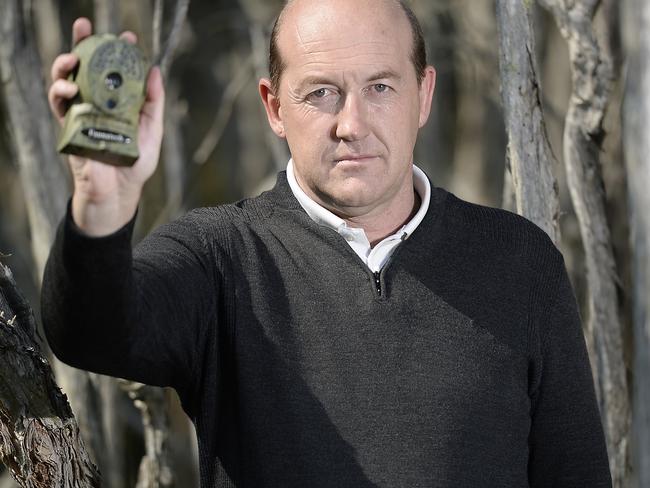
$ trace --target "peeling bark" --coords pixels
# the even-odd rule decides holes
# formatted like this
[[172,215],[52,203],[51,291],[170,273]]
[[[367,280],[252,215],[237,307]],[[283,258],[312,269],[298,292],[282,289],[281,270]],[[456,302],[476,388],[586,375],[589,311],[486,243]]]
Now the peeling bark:
[[572,70],[573,91],[565,123],[564,142],[564,153],[569,189],[578,220],[585,249],[588,287],[588,305],[587,334],[592,337],[596,357],[592,358],[598,396],[608,447],[614,487],[627,486],[630,415],[627,381],[623,357],[622,332],[617,293],[618,280],[613,253],[611,237],[605,211],[605,192],[599,156],[604,135],[602,125],[609,98],[612,73],[611,64],[598,46],[594,33],[593,18],[601,0],[539,0],[552,13],[563,36],[568,44]]
[[[500,45],[500,67],[502,83],[502,96],[508,140],[507,157],[514,187],[516,211],[535,223],[545,231],[557,245],[560,241],[558,184],[553,171],[556,161],[552,153],[546,130],[540,93],[538,72],[535,57],[535,42],[530,11],[522,0],[498,0],[497,5]],[[508,196],[508,189],[504,188],[504,195]]]
[[49,364],[43,357],[35,338],[36,328],[31,309],[17,289],[9,269],[0,264],[0,352],[2,356],[0,363],[0,459],[9,469],[20,486],[34,488],[82,488],[99,486],[99,473],[88,457],[75,420],[66,398],[56,384]]

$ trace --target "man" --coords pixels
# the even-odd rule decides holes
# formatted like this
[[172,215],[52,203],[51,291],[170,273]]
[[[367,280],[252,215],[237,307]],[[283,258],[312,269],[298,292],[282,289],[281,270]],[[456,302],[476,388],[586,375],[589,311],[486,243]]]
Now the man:
[[[156,385],[174,386],[198,431],[202,487],[611,487],[604,441],[579,316],[561,255],[543,232],[520,216],[463,202],[430,182],[412,163],[416,134],[428,118],[435,79],[434,69],[426,66],[420,28],[407,6],[395,0],[294,0],[285,7],[276,25],[271,51],[271,79],[260,80],[260,92],[272,130],[288,141],[292,158],[273,190],[233,205],[197,210],[149,235],[132,253],[129,239],[142,186],[156,165],[161,136],[163,91],[157,69],[151,73],[140,129],[141,157],[133,168],[116,168],[71,157],[75,186],[69,212],[58,233],[44,279],[43,312],[48,338],[56,355],[75,366]],[[77,87],[64,80],[77,59],[65,54],[54,63],[50,101],[60,118],[62,101],[73,96]],[[90,33],[90,23],[82,19],[73,26],[77,40]]]

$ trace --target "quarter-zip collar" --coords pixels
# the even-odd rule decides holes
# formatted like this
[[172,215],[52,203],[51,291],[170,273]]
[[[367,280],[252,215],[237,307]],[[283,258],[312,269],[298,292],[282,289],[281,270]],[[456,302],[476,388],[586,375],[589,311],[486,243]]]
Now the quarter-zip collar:
[[380,271],[400,243],[407,239],[415,230],[423,220],[429,207],[431,195],[431,185],[425,173],[413,164],[414,187],[421,200],[420,208],[412,218],[395,233],[385,238],[372,248],[363,229],[348,226],[344,220],[320,205],[308,196],[299,185],[294,173],[293,161],[289,160],[286,173],[288,182],[292,192],[304,210],[314,222],[332,229],[339,233],[373,273]]

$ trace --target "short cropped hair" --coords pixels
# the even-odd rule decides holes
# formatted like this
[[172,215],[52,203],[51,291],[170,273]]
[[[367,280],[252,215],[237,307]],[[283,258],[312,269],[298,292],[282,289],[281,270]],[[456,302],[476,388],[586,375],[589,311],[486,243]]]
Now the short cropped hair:
[[[412,9],[407,4],[404,0],[396,0],[408,19],[412,33],[412,45],[411,60],[420,84],[424,78],[427,64],[426,57],[426,50],[422,28]],[[277,41],[278,37],[284,10],[284,8],[274,23],[271,35],[269,51],[269,72],[273,93],[277,94],[280,83],[281,76],[285,68],[285,64],[281,57],[279,50]]]

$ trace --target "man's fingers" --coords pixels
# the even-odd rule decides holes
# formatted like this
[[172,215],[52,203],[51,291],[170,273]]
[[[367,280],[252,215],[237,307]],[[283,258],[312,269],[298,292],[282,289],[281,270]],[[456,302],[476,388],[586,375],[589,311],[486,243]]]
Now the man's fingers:
[[73,25],[72,32],[73,30],[73,45],[75,45],[79,42],[86,37],[90,36],[92,33],[92,24],[88,18],[82,17],[76,19]]
[[157,66],[153,66],[150,71],[148,76],[147,83],[145,102],[142,108],[142,114],[154,120],[162,120],[162,114],[164,110],[164,90],[160,68]]
[[66,79],[70,73],[74,68],[77,64],[79,59],[77,55],[70,53],[65,53],[67,54],[62,54],[56,57],[52,65],[51,72],[52,81],[55,81],[59,79]]
[[64,79],[59,79],[54,82],[50,88],[50,92],[54,98],[60,98],[69,99],[73,98],[78,93],[79,89],[77,84]]
[[162,138],[163,126],[163,116],[165,100],[164,90],[160,68],[156,66],[152,67],[148,76],[147,83],[146,99],[141,111],[139,130],[140,157],[157,159],[160,151],[160,142]]
[[52,111],[59,121],[62,121],[67,109],[68,101],[75,97],[79,89],[75,83],[62,79],[57,79],[52,85],[48,93],[48,101]]
[[161,71],[159,66],[153,66],[150,71],[147,79],[146,100],[148,102],[159,103],[161,100],[164,101],[164,90]]
[[137,40],[137,36],[134,32],[130,31],[125,31],[120,34],[119,38],[124,40],[133,44],[136,44],[138,39]]
[[148,145],[150,149],[154,149],[157,153],[159,150],[160,140],[162,137],[165,96],[161,73],[159,67],[155,66],[150,69],[147,81],[146,99],[141,110],[140,125],[140,142],[143,143],[143,148],[147,146],[146,141],[150,141]]

